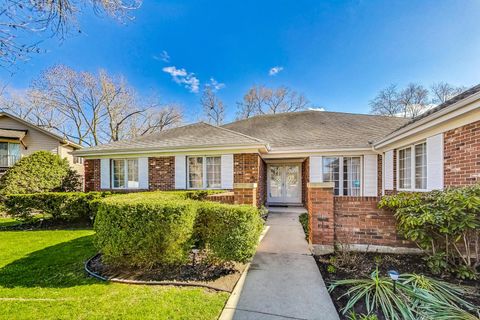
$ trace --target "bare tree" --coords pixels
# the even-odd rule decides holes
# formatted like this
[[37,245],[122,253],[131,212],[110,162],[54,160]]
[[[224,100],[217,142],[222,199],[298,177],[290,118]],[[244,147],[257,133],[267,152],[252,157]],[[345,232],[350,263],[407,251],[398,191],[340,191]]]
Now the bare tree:
[[105,14],[123,20],[129,18],[129,12],[139,7],[142,0],[56,0],[52,1],[38,0],[3,0],[0,10],[0,66],[9,67],[19,60],[25,60],[33,53],[40,52],[39,44],[40,40],[32,40],[34,35],[48,37],[56,37],[63,39],[72,27],[79,31],[76,17],[83,8],[90,6],[97,15]]
[[371,113],[381,115],[396,116],[400,111],[400,106],[398,100],[398,94],[396,85],[392,84],[390,86],[380,91],[374,99],[370,101]]
[[400,91],[398,95],[398,102],[404,117],[407,118],[414,118],[424,112],[428,104],[428,97],[429,93],[428,90],[421,85],[413,83],[409,83],[407,87]]
[[443,103],[457,95],[466,90],[468,88],[461,86],[457,87],[450,84],[446,82],[437,82],[439,83],[434,83],[431,87],[431,92],[433,96],[431,101],[435,104],[439,104]]
[[83,145],[96,145],[125,138],[129,138],[162,130],[179,124],[182,119],[181,110],[175,106],[162,106],[157,101],[146,103],[137,98],[136,93],[133,88],[129,87],[123,78],[113,78],[102,70],[97,75],[86,72],[78,72],[65,66],[60,65],[49,69],[42,74],[40,78],[33,83],[31,88],[22,99],[16,98],[10,100],[15,102],[4,103],[4,110],[63,135],[69,139]]
[[200,101],[200,103],[203,109],[203,113],[208,122],[215,125],[219,126],[219,125],[223,124],[225,115],[225,108],[223,103],[217,96],[214,90],[209,86],[205,86]]
[[287,112],[292,112],[304,110],[309,106],[309,102],[304,95],[290,89],[290,88],[282,86],[278,88],[274,89],[263,86],[252,86],[244,96],[242,101],[237,103],[237,119],[243,119],[262,114],[273,114]]

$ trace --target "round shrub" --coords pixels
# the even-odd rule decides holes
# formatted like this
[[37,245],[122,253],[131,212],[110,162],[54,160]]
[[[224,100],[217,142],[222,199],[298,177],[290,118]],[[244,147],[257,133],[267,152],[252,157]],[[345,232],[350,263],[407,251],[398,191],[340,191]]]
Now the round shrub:
[[223,204],[211,202],[201,202],[198,207],[198,214],[196,224],[196,232],[197,238],[205,247],[209,249],[214,257],[223,261],[229,261],[246,262],[252,258],[255,253],[259,238],[263,228],[263,221],[257,208],[250,206],[244,206]]
[[54,191],[76,191],[71,188],[78,188],[79,184],[74,182],[79,180],[79,176],[71,169],[67,160],[46,151],[39,151],[21,159],[4,174],[0,179],[0,195],[15,194],[19,194],[43,192]]
[[185,262],[191,247],[192,236],[196,213],[196,205],[191,200],[181,200],[156,198],[148,195],[138,194],[112,197],[102,200],[99,204],[94,226],[96,232],[95,243],[102,254],[103,261],[109,265],[145,268],[151,268],[157,265],[177,265]]

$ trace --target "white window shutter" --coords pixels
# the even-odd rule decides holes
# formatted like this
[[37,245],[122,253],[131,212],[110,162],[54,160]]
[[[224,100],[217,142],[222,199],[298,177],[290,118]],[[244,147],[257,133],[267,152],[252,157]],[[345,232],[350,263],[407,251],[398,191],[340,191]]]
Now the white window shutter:
[[221,156],[221,188],[224,189],[233,189],[234,171],[234,169],[233,154],[227,154]]
[[443,142],[443,133],[427,138],[426,142],[427,156],[427,190],[443,189],[444,185],[444,165]]
[[111,185],[110,176],[111,178],[110,165],[110,159],[101,159],[100,166],[100,185],[101,189],[109,189],[111,188],[110,183]]
[[311,156],[310,159],[309,163],[310,169],[309,167],[310,182],[313,183],[323,182],[323,177],[322,172],[323,168],[322,157],[320,156]]
[[184,155],[178,155],[180,156],[175,156],[175,189],[186,189],[186,178],[187,174],[186,165],[186,156]]
[[394,175],[393,171],[394,165],[393,154],[394,150],[389,150],[384,153],[384,183],[384,189],[387,190],[394,190]]
[[364,155],[364,189],[363,196],[377,196],[378,192],[377,185],[378,187],[378,164],[377,155]]
[[149,189],[149,161],[147,157],[141,157],[143,158],[138,158],[138,168],[139,188],[142,189]]

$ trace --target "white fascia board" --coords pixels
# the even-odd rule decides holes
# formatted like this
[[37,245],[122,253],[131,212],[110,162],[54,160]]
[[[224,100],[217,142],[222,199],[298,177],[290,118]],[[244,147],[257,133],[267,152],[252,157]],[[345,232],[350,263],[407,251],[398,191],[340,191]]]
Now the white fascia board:
[[402,128],[376,143],[375,142],[374,148],[379,149],[385,147],[397,141],[418,133],[454,118],[475,110],[480,108],[480,93],[477,93],[469,97],[453,104],[428,116]]
[[74,152],[75,156],[80,156],[86,159],[111,158],[118,158],[122,157],[128,158],[143,157],[147,156],[152,157],[159,156],[172,156],[184,154],[193,155],[203,155],[231,153],[258,153],[267,152],[264,146],[233,146],[229,147],[188,148],[162,150],[155,149],[145,150],[133,150],[129,151],[125,150],[107,150],[87,152]]
[[377,152],[371,148],[354,148],[356,149],[348,148],[331,148],[327,149],[309,149],[299,150],[301,149],[293,150],[272,150],[266,154],[262,154],[262,158],[266,159],[289,158],[303,158],[316,155],[321,156],[339,155],[343,155],[347,156],[352,155],[377,154]]

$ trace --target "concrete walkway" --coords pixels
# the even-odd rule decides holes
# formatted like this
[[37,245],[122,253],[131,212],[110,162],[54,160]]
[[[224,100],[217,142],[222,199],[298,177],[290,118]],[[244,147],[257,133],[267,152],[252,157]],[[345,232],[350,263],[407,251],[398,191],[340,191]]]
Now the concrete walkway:
[[270,212],[267,223],[271,227],[260,245],[250,267],[234,316],[235,320],[254,319],[306,319],[339,320],[338,315],[325,286],[324,282],[304,238],[304,233],[298,219],[299,210],[291,209],[287,210],[283,209],[278,212]]

